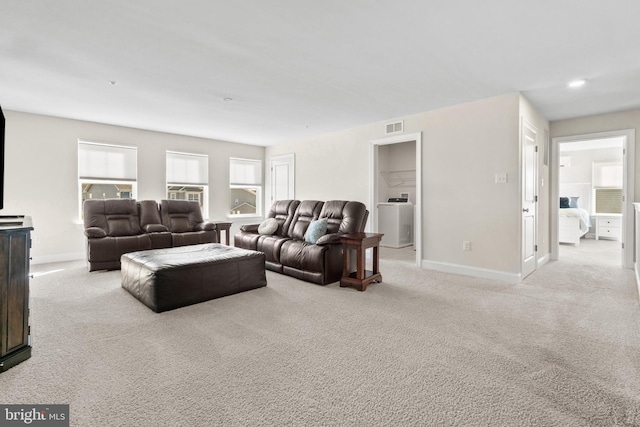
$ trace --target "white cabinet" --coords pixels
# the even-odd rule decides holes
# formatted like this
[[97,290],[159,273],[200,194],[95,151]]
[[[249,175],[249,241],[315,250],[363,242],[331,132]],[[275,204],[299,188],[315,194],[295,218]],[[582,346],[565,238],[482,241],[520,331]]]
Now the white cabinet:
[[608,238],[616,240],[620,240],[622,235],[621,231],[622,229],[621,225],[622,221],[621,215],[611,214],[613,215],[598,215],[596,218],[596,241],[600,238]]

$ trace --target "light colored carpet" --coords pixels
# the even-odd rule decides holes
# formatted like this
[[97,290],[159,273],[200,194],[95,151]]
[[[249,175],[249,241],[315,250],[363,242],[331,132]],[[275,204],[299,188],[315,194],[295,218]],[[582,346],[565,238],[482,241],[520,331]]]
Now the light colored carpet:
[[121,288],[119,271],[88,273],[80,262],[33,267],[40,274],[32,280],[32,309],[33,357],[0,375],[1,403],[69,403],[73,426],[399,426],[420,425],[455,426],[575,426],[640,425],[640,313],[634,275],[630,270],[569,262],[549,263],[517,286],[426,270],[402,262],[383,259],[381,266],[384,281],[361,292],[334,284],[324,287],[269,272],[267,287],[160,314],[153,313]]
[[565,261],[604,266],[622,266],[622,250],[620,241],[600,239],[599,240],[582,238],[579,245],[575,246],[570,244],[560,244],[559,249],[559,260]]

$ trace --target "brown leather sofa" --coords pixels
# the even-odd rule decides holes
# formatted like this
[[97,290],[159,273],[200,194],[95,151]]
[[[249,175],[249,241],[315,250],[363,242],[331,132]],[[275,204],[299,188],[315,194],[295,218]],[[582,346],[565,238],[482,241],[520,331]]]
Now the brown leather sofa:
[[[368,215],[365,205],[359,202],[334,200],[325,202],[310,200],[303,201],[291,200],[280,200],[273,204],[266,218],[275,218],[279,226],[273,234],[263,235],[258,232],[260,224],[243,225],[234,237],[234,245],[241,248],[262,251],[265,255],[265,265],[267,269],[314,283],[324,285],[337,281],[341,278],[343,269],[342,246],[340,240],[340,235],[364,230]],[[327,219],[327,232],[314,243],[305,242],[305,234],[311,222],[320,219]]]
[[163,202],[170,202],[166,208],[167,223],[164,222],[157,202],[152,200],[137,201],[130,199],[92,199],[85,201],[83,206],[85,235],[87,239],[87,259],[89,271],[120,269],[120,256],[126,253],[151,249],[157,249],[201,243],[217,243],[215,224],[202,221],[201,211],[197,202],[172,200]]

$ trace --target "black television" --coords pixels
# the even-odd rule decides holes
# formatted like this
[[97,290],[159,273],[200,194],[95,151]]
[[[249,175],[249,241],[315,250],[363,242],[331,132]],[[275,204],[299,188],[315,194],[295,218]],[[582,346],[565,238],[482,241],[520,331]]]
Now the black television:
[[0,105],[0,209],[3,209],[4,193],[4,163],[5,141],[5,119],[4,115],[2,111],[2,107]]

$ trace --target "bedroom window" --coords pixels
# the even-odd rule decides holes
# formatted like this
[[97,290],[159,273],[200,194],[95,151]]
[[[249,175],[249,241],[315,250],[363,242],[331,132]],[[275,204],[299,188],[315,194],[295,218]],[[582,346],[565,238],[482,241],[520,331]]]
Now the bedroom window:
[[607,189],[602,188],[598,189],[595,189],[595,213],[599,214],[622,213],[622,199],[623,191],[621,188],[615,189]]
[[83,219],[83,202],[88,199],[110,199],[114,198],[129,199],[136,198],[137,184],[137,147],[124,146],[78,141],[78,171],[79,193],[79,217]]
[[593,162],[593,187],[595,202],[594,206],[596,214],[616,213],[622,213],[623,181],[623,167],[622,162]]
[[207,201],[208,189],[208,155],[166,151],[166,160],[167,198],[171,200],[184,200],[197,201],[201,207],[202,213],[204,218],[208,218],[208,205]]
[[262,160],[230,158],[230,200],[229,217],[258,216],[262,215]]

